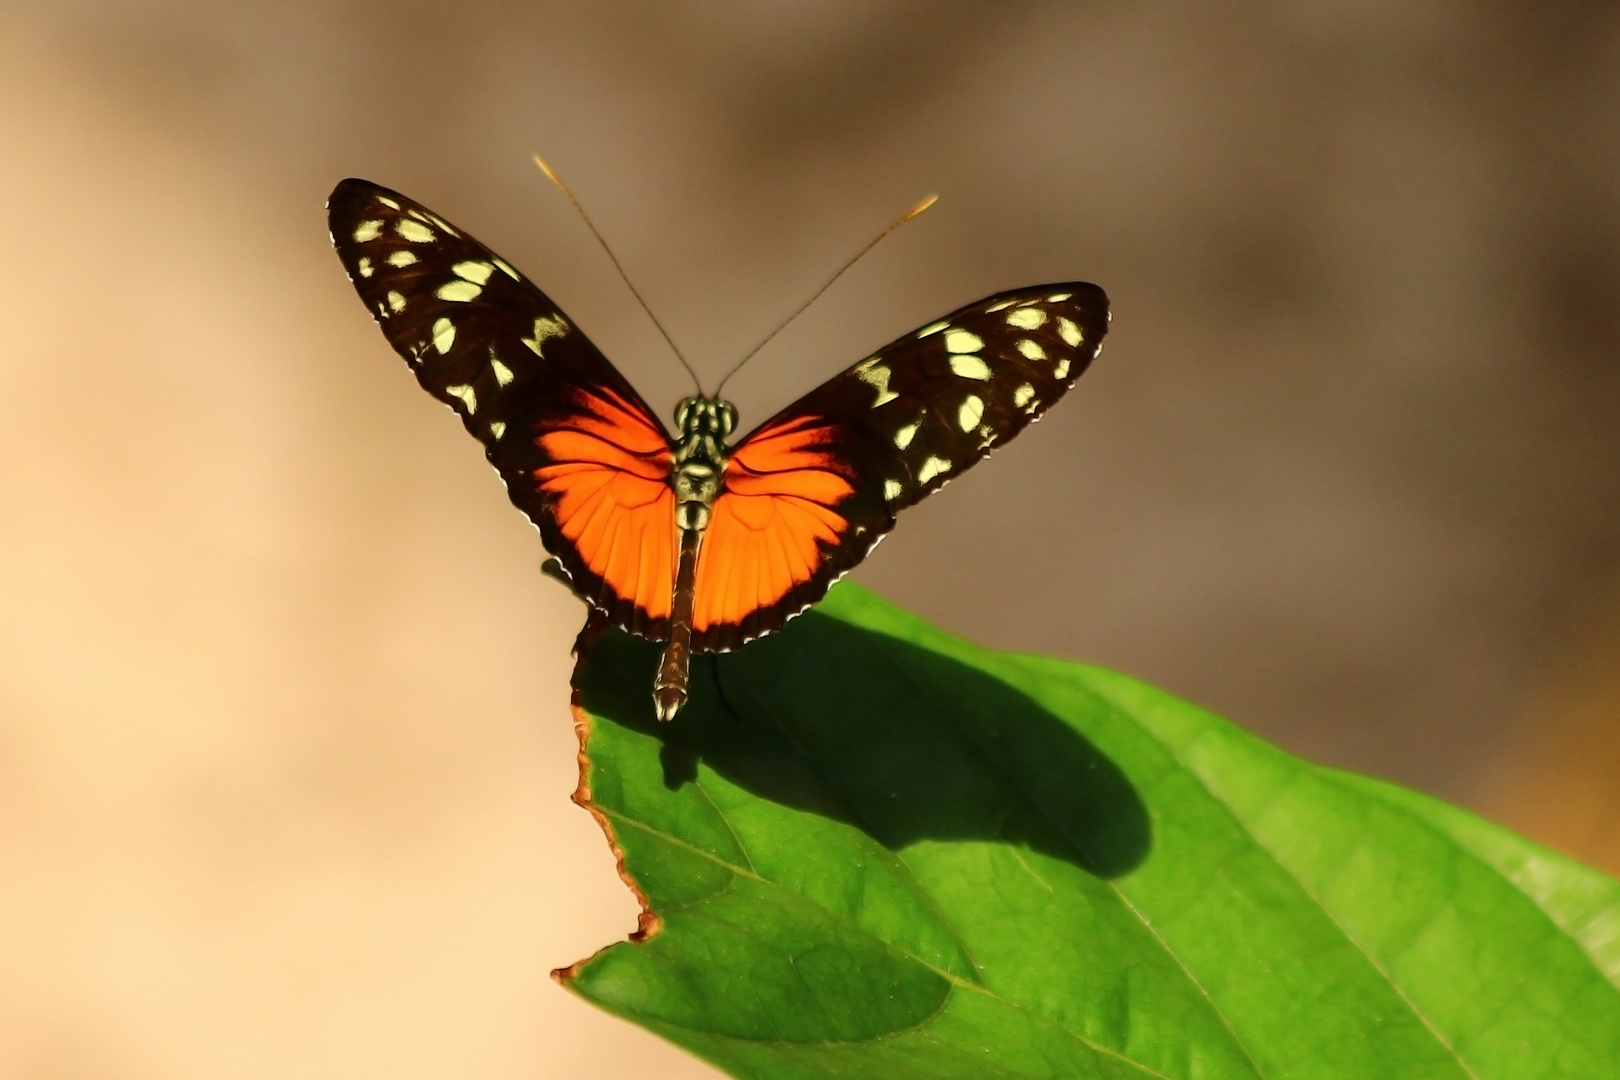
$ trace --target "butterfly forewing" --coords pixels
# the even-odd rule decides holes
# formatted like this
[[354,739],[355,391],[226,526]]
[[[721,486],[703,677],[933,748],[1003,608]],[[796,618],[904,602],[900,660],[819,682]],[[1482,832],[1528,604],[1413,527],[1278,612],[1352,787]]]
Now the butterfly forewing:
[[558,557],[577,591],[626,629],[659,637],[667,625],[673,558],[669,526],[674,509],[668,483],[671,455],[667,432],[634,389],[550,299],[484,245],[407,197],[365,181],[350,179],[338,184],[328,204],[332,241],[354,285],[395,349],[410,364],[424,388],[459,414],[503,479],[514,503],[534,521],[548,550]]
[[1072,386],[1097,354],[1108,327],[1108,301],[1102,289],[1077,281],[1004,292],[969,305],[898,339],[820,386],[757,428],[735,448],[711,529],[737,539],[705,548],[699,567],[698,647],[727,649],[774,629],[818,599],[893,527],[897,512],[933,492],[1037,419]]
[[814,415],[837,421],[844,432],[859,431],[870,459],[861,463],[869,483],[881,479],[884,503],[894,513],[933,492],[1038,418],[1071,388],[1099,351],[1109,322],[1107,296],[1095,284],[1070,282],[1009,291],[975,302],[896,340],[822,385],[760,428]]

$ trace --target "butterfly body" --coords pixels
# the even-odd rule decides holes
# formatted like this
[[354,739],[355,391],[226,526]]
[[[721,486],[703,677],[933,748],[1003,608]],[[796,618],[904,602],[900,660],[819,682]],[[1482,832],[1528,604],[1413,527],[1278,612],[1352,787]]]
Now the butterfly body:
[[900,338],[821,385],[733,444],[738,416],[730,402],[700,394],[679,403],[673,437],[625,379],[546,296],[482,244],[399,193],[353,178],[339,184],[328,203],[332,240],[358,293],[424,388],[457,412],[505,483],[510,497],[537,527],[561,577],[611,624],[666,644],[652,695],[659,718],[671,719],[684,701],[691,653],[729,650],[774,630],[816,601],[892,528],[899,511],[931,493],[1027,426],[1067,391],[1097,353],[1108,324],[1107,296],[1093,284],[1070,282],[1015,290],[982,299]]
[[724,440],[732,433],[737,421],[736,409],[723,399],[701,397],[682,399],[674,416],[681,435],[674,457],[675,526],[680,532],[679,552],[672,599],[669,639],[662,656],[653,691],[656,713],[661,720],[671,720],[685,701],[690,667],[692,621],[696,599],[697,564],[703,537],[720,494],[729,453]]

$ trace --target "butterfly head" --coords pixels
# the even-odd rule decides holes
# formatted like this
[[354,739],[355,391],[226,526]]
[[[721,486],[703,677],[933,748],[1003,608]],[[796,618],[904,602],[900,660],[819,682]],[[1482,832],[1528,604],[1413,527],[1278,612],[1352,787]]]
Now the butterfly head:
[[676,468],[673,479],[677,502],[677,523],[680,528],[701,531],[707,527],[710,512],[718,495],[728,453],[724,440],[735,428],[737,417],[735,408],[723,399],[698,396],[683,399],[676,408],[675,421],[680,433],[675,451]]
[[683,440],[695,436],[724,440],[734,431],[737,423],[737,411],[731,403],[721,398],[707,398],[699,396],[683,398],[677,405],[674,418]]
[[677,463],[696,462],[706,463],[714,469],[722,469],[728,455],[724,441],[736,427],[737,417],[735,407],[723,399],[698,396],[682,399],[675,411],[675,420],[678,430],[676,456]]

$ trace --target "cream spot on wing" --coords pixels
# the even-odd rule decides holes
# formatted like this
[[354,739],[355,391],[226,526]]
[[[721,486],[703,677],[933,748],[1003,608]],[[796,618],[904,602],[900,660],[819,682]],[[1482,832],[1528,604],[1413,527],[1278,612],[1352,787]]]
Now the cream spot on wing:
[[469,281],[457,279],[440,286],[434,294],[441,300],[456,302],[468,302],[478,297],[483,290],[480,286]]
[[947,459],[935,456],[929,456],[922,464],[917,474],[917,480],[919,484],[925,484],[935,477],[948,471],[951,467],[951,462]]
[[1017,301],[1013,300],[1006,300],[990,306],[986,310],[987,313],[993,313],[1003,310]]
[[358,260],[357,269],[359,274],[365,278],[369,278],[374,273],[371,261],[369,257],[362,257]]
[[1033,387],[1029,382],[1019,386],[1015,391],[1013,395],[1013,401],[1016,407],[1022,408],[1029,404],[1034,398],[1035,392]]
[[877,357],[873,357],[853,368],[857,378],[877,389],[877,396],[871,407],[875,408],[897,399],[899,395],[889,390],[888,384],[892,374],[891,370],[879,362]]
[[1057,303],[1069,300],[1073,295],[1065,292],[1047,297],[1047,302],[1052,303]]
[[988,448],[997,440],[996,432],[988,425],[983,425],[978,428],[979,444],[981,448]]
[[476,394],[472,386],[466,385],[445,386],[445,392],[461,400],[466,406],[470,414],[476,412],[477,402]]
[[960,406],[958,412],[958,422],[960,429],[964,432],[970,431],[979,425],[985,410],[985,405],[982,399],[975,395],[969,395]]
[[497,257],[492,257],[493,263],[514,280],[521,280],[520,275],[507,263],[503,260]]
[[946,328],[949,324],[948,320],[932,323],[916,332],[915,336],[919,339],[932,335]]
[[456,329],[450,319],[442,317],[435,321],[432,328],[432,343],[435,349],[442,355],[448,353],[453,345],[456,334]]
[[1058,322],[1059,332],[1063,341],[1071,347],[1078,347],[1083,339],[1082,331],[1074,322],[1065,317],[1059,317]]
[[406,219],[400,219],[395,224],[395,232],[401,237],[409,242],[418,243],[433,242],[436,238],[436,234],[426,226],[417,221]]
[[368,242],[377,238],[381,233],[384,224],[382,220],[372,219],[360,222],[353,231],[353,239],[357,242]]
[[400,204],[394,200],[390,198],[382,196],[378,196],[377,201],[383,205],[391,209],[396,211],[400,209]]
[[984,343],[982,339],[973,333],[959,329],[954,329],[945,334],[946,349],[951,353],[959,354],[976,352],[982,348]]
[[418,258],[414,253],[407,250],[399,250],[388,256],[387,262],[398,269],[417,263]]
[[1053,372],[1053,377],[1060,381],[1065,379],[1070,369],[1070,362],[1066,357],[1058,362]]
[[498,385],[503,387],[509,385],[515,379],[514,372],[492,354],[490,360],[490,366],[497,380]]
[[493,263],[477,260],[457,262],[452,268],[452,272],[461,278],[480,286],[485,285],[494,271]]
[[914,438],[919,428],[921,419],[898,429],[894,435],[893,440],[897,448],[903,450],[907,448]]
[[884,485],[884,494],[885,500],[891,502],[897,499],[903,492],[903,487],[901,483],[893,479],[886,479]]
[[960,377],[974,380],[985,381],[989,380],[991,373],[989,367],[981,357],[970,355],[955,355],[950,358],[950,367],[953,373]]
[[1032,330],[1037,329],[1045,323],[1048,317],[1045,311],[1039,308],[1025,306],[1017,308],[1010,312],[1005,318],[1007,324],[1021,329]]
[[492,437],[498,441],[503,437],[506,429],[506,423],[499,421],[495,421],[490,423],[489,427]]
[[457,230],[446,221],[436,215],[429,213],[425,219],[430,221],[437,225],[452,236],[460,236]]
[[387,294],[386,299],[390,310],[396,313],[403,310],[406,306],[406,300],[404,296],[397,291],[391,290]]
[[535,321],[534,337],[520,339],[537,355],[543,356],[543,344],[548,338],[565,336],[569,329],[569,324],[559,315],[538,317]]
[[1027,339],[1020,339],[1016,345],[1017,350],[1028,360],[1043,360],[1048,358],[1045,351],[1037,342]]

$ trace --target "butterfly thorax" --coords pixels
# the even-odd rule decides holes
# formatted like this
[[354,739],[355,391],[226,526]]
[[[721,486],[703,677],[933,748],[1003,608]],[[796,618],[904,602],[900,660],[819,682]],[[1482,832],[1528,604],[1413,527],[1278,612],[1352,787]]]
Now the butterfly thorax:
[[675,420],[680,433],[674,456],[675,464],[672,480],[677,502],[676,523],[679,529],[702,531],[707,527],[713,506],[721,491],[725,464],[729,454],[724,441],[735,428],[737,417],[735,407],[721,398],[692,397],[684,399],[677,406]]

